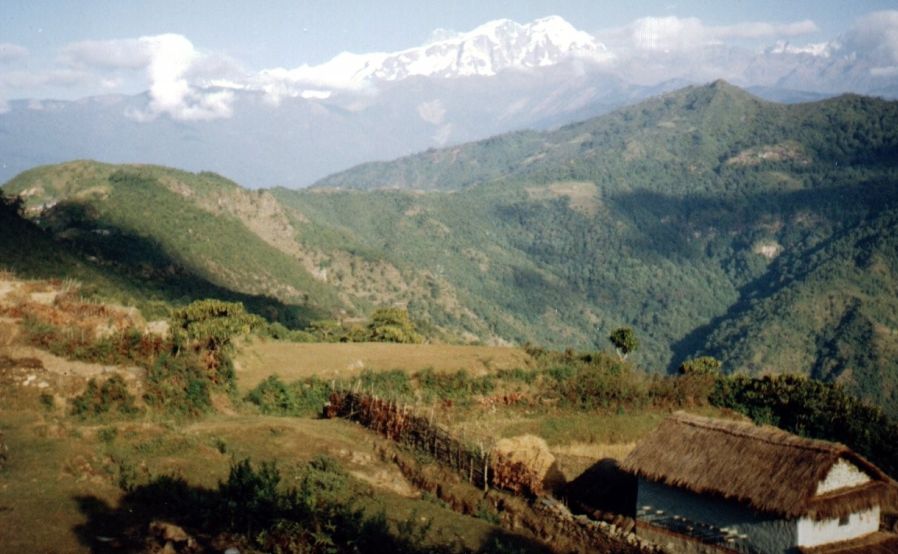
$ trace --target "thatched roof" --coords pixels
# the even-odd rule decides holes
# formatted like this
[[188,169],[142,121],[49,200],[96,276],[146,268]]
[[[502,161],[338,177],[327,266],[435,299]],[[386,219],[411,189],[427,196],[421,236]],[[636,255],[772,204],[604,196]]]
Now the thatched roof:
[[[751,423],[706,418],[678,412],[667,419],[639,443],[621,466],[624,470],[646,479],[689,490],[695,493],[712,495],[744,503],[759,511],[791,518],[809,516],[816,520],[837,517],[883,504],[891,493],[890,489],[894,484],[881,470],[842,444],[803,438],[770,426],[757,426]],[[832,467],[840,459],[847,460],[869,476],[871,480],[863,485],[837,490],[817,496],[816,492],[819,482],[825,478]]]

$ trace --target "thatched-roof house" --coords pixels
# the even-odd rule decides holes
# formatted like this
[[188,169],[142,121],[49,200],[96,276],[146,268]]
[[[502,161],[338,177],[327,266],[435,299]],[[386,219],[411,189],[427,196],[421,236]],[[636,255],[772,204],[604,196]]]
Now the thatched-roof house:
[[880,509],[893,492],[894,483],[876,466],[841,444],[803,438],[772,427],[677,413],[670,417],[639,443],[621,467],[638,477],[637,519],[643,527],[663,529],[696,538],[701,542],[724,545],[733,550],[747,552],[796,552],[800,549],[859,539],[877,532],[880,526]]

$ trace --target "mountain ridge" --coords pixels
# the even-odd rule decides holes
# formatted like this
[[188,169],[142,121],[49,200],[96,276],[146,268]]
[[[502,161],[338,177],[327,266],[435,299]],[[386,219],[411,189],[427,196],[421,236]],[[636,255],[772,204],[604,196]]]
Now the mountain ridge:
[[[841,382],[867,399],[884,402],[898,381],[898,370],[880,361],[893,347],[887,338],[898,323],[876,306],[888,306],[898,275],[893,263],[851,261],[892,257],[891,219],[898,208],[898,103],[851,95],[810,104],[784,105],[762,101],[724,82],[686,89],[614,113],[544,133],[516,133],[434,152],[382,165],[414,186],[390,190],[317,188],[306,192],[280,188],[261,193],[228,192],[229,202],[246,203],[252,195],[271,216],[284,249],[260,247],[265,256],[240,267],[243,277],[231,276],[230,287],[252,282],[256,266],[301,267],[310,301],[329,314],[362,313],[379,304],[403,304],[426,332],[449,341],[532,342],[553,347],[602,348],[611,329],[624,325],[635,328],[643,346],[635,359],[653,371],[673,370],[684,358],[701,353],[719,354],[727,369],[757,372],[798,369]],[[228,252],[232,246],[219,240],[265,242],[232,205],[222,208],[213,194],[203,214],[242,233],[209,238],[208,252]],[[105,207],[103,197],[83,192],[98,184],[51,167],[43,179],[60,179],[59,193],[103,214],[127,209],[122,203]],[[175,222],[175,234],[162,230],[149,207],[141,231],[152,240],[177,247],[192,226]],[[144,186],[163,189],[170,175],[198,188],[207,177],[148,167]],[[100,247],[92,234],[68,232],[65,224],[49,230]],[[272,292],[301,273],[270,273]],[[830,250],[848,271],[835,271],[819,257]],[[25,182],[15,181],[4,190],[21,193]],[[827,290],[840,291],[830,310]],[[42,206],[47,200],[32,196],[28,205]],[[875,375],[887,386],[870,387]],[[230,262],[224,256],[216,263],[224,270]],[[867,277],[867,266],[879,272],[875,279]],[[244,213],[247,221],[262,212]]]

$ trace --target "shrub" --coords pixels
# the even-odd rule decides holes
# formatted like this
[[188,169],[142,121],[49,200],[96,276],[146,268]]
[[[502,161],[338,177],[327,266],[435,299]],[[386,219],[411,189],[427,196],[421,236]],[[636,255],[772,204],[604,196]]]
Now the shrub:
[[373,313],[368,328],[368,340],[379,342],[414,343],[423,343],[423,338],[416,330],[406,310],[398,308],[380,308]]
[[460,370],[454,373],[438,373],[430,369],[416,373],[416,378],[424,396],[429,400],[450,400],[465,401],[470,400],[475,395],[485,395],[491,393],[495,388],[495,382],[493,377],[489,375],[473,379],[466,370]]
[[246,400],[258,406],[262,412],[266,414],[290,416],[308,416],[320,413],[330,394],[330,388],[326,382],[314,377],[287,385],[276,376],[270,376],[259,384],[246,395]]
[[214,299],[206,299],[193,302],[187,306],[174,311],[170,319],[172,334],[176,343],[181,346],[193,344],[211,351],[216,351],[228,347],[233,337],[242,334],[246,334],[255,329],[264,328],[265,324],[264,320],[258,316],[247,313],[242,303],[236,302],[226,302]]
[[48,411],[52,411],[55,407],[55,399],[53,395],[48,393],[41,393],[39,400],[44,409]]
[[677,372],[682,375],[708,374],[715,375],[720,374],[721,362],[712,356],[703,356],[696,358],[687,360],[681,364]]
[[159,356],[153,365],[147,369],[145,400],[149,405],[174,413],[194,416],[211,409],[210,384],[206,374],[193,355],[184,353],[179,357],[166,353]]
[[396,369],[388,371],[379,372],[366,369],[359,375],[358,382],[362,389],[380,397],[398,399],[412,397],[412,384],[408,376],[404,371]]
[[128,390],[123,378],[118,375],[113,375],[100,386],[95,379],[90,379],[86,390],[72,400],[72,414],[81,417],[97,416],[112,412],[116,412],[123,415],[132,415],[138,412],[134,397]]
[[617,409],[642,407],[649,402],[649,391],[643,376],[635,371],[628,363],[602,352],[578,354],[572,351],[562,353],[554,352],[545,354],[542,359],[549,381],[542,386],[549,388],[547,392],[558,394],[563,402],[581,409],[612,408]]

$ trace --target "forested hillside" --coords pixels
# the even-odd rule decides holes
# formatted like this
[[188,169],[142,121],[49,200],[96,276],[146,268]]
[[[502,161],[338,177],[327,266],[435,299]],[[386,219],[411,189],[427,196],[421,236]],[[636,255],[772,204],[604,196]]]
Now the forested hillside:
[[[898,369],[894,366],[897,263],[895,217],[898,195],[898,103],[850,95],[814,103],[787,106],[765,102],[723,82],[693,87],[551,133],[520,133],[380,164],[366,164],[319,182],[321,188],[465,191],[446,195],[427,213],[454,233],[433,242],[447,266],[466,264],[465,256],[451,253],[487,247],[517,254],[535,268],[528,285],[521,287],[521,274],[502,276],[496,268],[479,274],[470,262],[452,282],[471,281],[471,291],[498,280],[496,291],[515,291],[520,303],[505,302],[505,311],[529,316],[529,329],[561,329],[557,322],[573,323],[569,339],[601,341],[616,324],[632,324],[644,339],[643,364],[673,368],[690,353],[710,353],[722,358],[728,370],[806,372],[825,380],[838,380],[866,396],[894,406]],[[405,228],[382,245],[402,259],[427,237],[415,236],[405,248],[395,246],[410,232]],[[446,206],[464,203],[472,221],[460,227]],[[473,303],[481,307],[503,297],[492,290]],[[289,193],[299,201],[314,205],[319,200],[307,193]],[[459,234],[478,235],[455,247]],[[358,236],[385,236],[367,229]],[[333,204],[347,209],[346,198]],[[359,226],[356,216],[344,219]]]
[[[191,173],[149,166],[116,166],[91,162],[76,162],[38,168],[21,174],[5,186],[7,193],[19,194],[24,201],[23,212],[54,238],[54,247],[70,258],[94,269],[84,276],[90,283],[97,272],[116,284],[105,291],[152,310],[155,302],[161,308],[209,296],[243,301],[271,319],[299,325],[334,310],[339,304],[334,292],[315,281],[297,261],[288,257],[247,228],[238,217],[227,210],[227,201],[234,193],[243,199],[239,209],[254,212],[253,199],[255,195],[216,175]],[[20,265],[35,264],[30,257],[10,267],[21,272]],[[51,271],[53,256],[44,259],[44,273]],[[27,252],[31,245],[24,239],[18,247]]]
[[[895,237],[898,215],[898,104],[851,95],[808,104],[783,105],[764,102],[724,82],[689,88],[549,133],[516,133],[385,163],[369,164],[327,178],[313,189],[248,192],[219,177],[143,166],[112,166],[83,162],[28,171],[5,186],[8,193],[24,194],[30,215],[57,238],[112,266],[123,263],[139,282],[143,270],[176,299],[194,294],[159,276],[182,271],[224,290],[278,299],[271,314],[285,321],[284,310],[297,310],[293,325],[315,318],[362,315],[376,305],[404,304],[427,336],[452,341],[533,342],[555,347],[609,347],[607,336],[617,326],[633,326],[642,344],[632,358],[651,371],[672,370],[690,355],[708,353],[722,358],[726,371],[800,371],[841,383],[892,408],[898,381],[895,306],[898,266]],[[124,238],[133,241],[152,248],[116,247]]]

